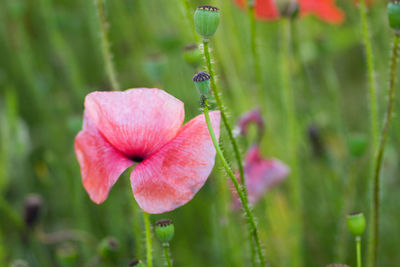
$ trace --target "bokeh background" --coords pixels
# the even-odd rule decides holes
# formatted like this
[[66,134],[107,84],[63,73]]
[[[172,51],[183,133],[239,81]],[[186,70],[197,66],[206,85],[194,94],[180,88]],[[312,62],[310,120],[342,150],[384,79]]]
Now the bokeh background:
[[[92,91],[111,89],[105,70],[101,49],[100,26],[94,1],[68,0],[1,0],[0,8],[0,266],[8,266],[17,260],[22,260],[29,266],[127,266],[132,259],[145,259],[142,213],[132,197],[127,172],[120,178],[104,205],[93,204],[82,187],[80,172],[73,148],[74,137],[81,128],[84,96]],[[346,21],[340,25],[330,25],[311,16],[293,21],[291,25],[291,46],[290,78],[295,94],[296,112],[300,125],[300,176],[302,196],[302,258],[303,266],[324,266],[330,263],[345,263],[355,266],[355,249],[352,238],[345,228],[345,214],[354,211],[363,211],[368,217],[370,209],[370,164],[368,86],[359,10],[352,0],[338,0],[337,4],[346,12]],[[147,87],[162,88],[185,103],[186,121],[200,113],[199,98],[191,79],[197,71],[187,64],[183,57],[183,47],[196,41],[180,0],[105,0],[104,7],[117,76],[122,88]],[[253,69],[248,14],[242,11],[230,0],[189,1],[193,11],[198,4],[211,4],[221,8],[221,25],[211,41],[218,80],[233,125],[241,114],[257,106],[261,107],[267,128],[261,144],[264,155],[288,162],[286,124],[279,70],[280,33],[279,22],[257,22],[257,42],[262,72],[264,98],[258,98]],[[176,234],[170,246],[176,266],[249,266],[249,252],[246,246],[246,227],[242,213],[231,209],[231,195],[225,173],[218,161],[207,183],[190,203],[167,214],[150,216],[152,222],[162,218],[171,218],[175,222]],[[283,183],[270,190],[254,208],[267,258],[272,266],[292,266],[289,248],[292,237],[290,225],[294,222],[289,194],[290,175]],[[396,266],[400,263],[399,212],[399,144],[400,124],[396,113],[384,163],[382,190],[381,238],[379,266]],[[375,61],[379,103],[379,117],[382,122],[385,109],[392,31],[388,26],[385,8],[388,1],[375,1],[370,6],[368,14]],[[33,193],[41,196],[42,206],[38,224],[32,229],[26,229],[24,219],[26,200]],[[101,258],[98,251],[99,242],[109,236],[115,237],[119,244],[116,260],[110,262]],[[160,244],[154,239],[155,266],[162,266],[162,252]],[[249,137],[239,139],[243,153],[254,140],[255,128]],[[224,130],[221,141],[226,153],[233,158]],[[319,137],[322,149],[318,150],[310,137],[310,131]],[[66,255],[76,255],[76,262],[66,265]],[[396,100],[395,114],[400,108]]]

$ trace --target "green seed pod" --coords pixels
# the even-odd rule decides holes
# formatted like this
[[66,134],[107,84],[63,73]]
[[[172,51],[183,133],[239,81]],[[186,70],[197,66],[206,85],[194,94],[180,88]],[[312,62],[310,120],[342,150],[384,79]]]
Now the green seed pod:
[[128,266],[131,267],[145,267],[145,265],[142,261],[138,260],[134,260],[130,262]]
[[110,261],[114,261],[117,259],[119,247],[119,243],[115,238],[111,237],[107,237],[101,241],[98,247],[98,251],[101,257],[106,260]]
[[350,154],[355,157],[361,157],[364,153],[366,150],[368,146],[368,139],[364,136],[366,135],[356,134],[351,134],[348,140],[348,149]]
[[400,0],[391,0],[388,4],[387,11],[389,24],[391,28],[392,28],[395,30],[400,30]]
[[201,95],[208,95],[210,91],[210,80],[211,76],[208,74],[203,72],[199,72],[193,77],[193,81],[195,84],[196,88],[200,94]]
[[213,35],[216,31],[218,27],[220,14],[219,13],[219,9],[215,7],[207,5],[202,5],[204,6],[199,6],[196,10],[194,16],[194,22],[196,31],[205,38]]
[[357,237],[360,236],[364,233],[366,227],[366,223],[365,218],[363,213],[352,213],[347,216],[347,225],[349,230],[351,234]]
[[156,235],[160,242],[165,243],[169,243],[172,239],[174,235],[174,225],[171,219],[164,219],[156,222],[155,227],[156,225],[155,230]]
[[187,64],[195,68],[197,68],[203,65],[203,55],[199,48],[197,44],[192,44],[185,47],[184,50],[183,56]]
[[76,247],[71,243],[66,243],[61,246],[57,248],[56,253],[58,261],[59,264],[64,267],[69,267],[76,266],[78,258],[78,255]]

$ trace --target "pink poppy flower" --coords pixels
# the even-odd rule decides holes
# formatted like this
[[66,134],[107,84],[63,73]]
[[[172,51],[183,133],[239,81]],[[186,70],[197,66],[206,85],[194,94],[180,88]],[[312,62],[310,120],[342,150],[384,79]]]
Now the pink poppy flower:
[[[316,15],[320,19],[325,22],[335,24],[339,24],[343,22],[345,17],[343,11],[336,6],[335,3],[336,0],[298,0],[299,7],[301,16],[311,15],[309,14]],[[254,10],[256,17],[260,20],[274,20],[279,19],[280,16],[277,4],[277,0],[255,0],[254,5]],[[245,8],[247,4],[247,0],[234,0],[241,8]]]
[[[107,197],[111,188],[116,182],[120,175],[129,167],[137,163],[130,176],[133,194],[140,207],[148,213],[161,213],[173,210],[185,204],[192,199],[199,189],[203,186],[213,167],[216,153],[206,125],[204,115],[198,115],[181,128],[184,118],[184,106],[181,101],[159,89],[151,89],[142,88],[128,90],[121,92],[92,92],[86,96],[83,129],[77,136],[75,140],[75,150],[81,169],[83,184],[91,199],[98,204],[102,203]],[[212,125],[217,136],[219,136],[220,111],[215,111],[210,113]]]
[[[248,194],[249,203],[253,205],[257,203],[259,200],[269,189],[283,180],[288,176],[289,172],[289,168],[285,164],[280,161],[276,159],[265,159],[261,157],[260,150],[258,145],[252,145],[247,152],[245,159],[244,168],[244,176]],[[234,198],[234,208],[240,208],[240,203],[236,192],[232,191]],[[239,177],[238,172],[235,176]]]

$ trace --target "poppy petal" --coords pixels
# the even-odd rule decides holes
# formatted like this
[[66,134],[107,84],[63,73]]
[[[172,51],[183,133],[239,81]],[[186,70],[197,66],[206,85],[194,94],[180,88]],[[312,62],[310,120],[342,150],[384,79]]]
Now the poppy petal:
[[117,149],[126,155],[133,159],[142,159],[150,155],[176,136],[184,119],[184,106],[182,102],[164,91],[159,89],[151,89],[141,88],[139,89],[132,89],[120,92],[93,92],[86,96],[85,103],[85,107],[90,117],[93,121],[96,127],[109,142]]
[[[154,154],[136,166],[131,175],[131,181],[133,194],[140,207],[145,211],[149,213],[164,213],[175,209],[185,204],[192,199],[197,192],[204,184],[211,172],[214,165],[214,161],[216,152],[206,125],[204,115],[199,115],[186,124],[179,132],[175,138]],[[215,111],[210,113],[211,122],[217,138],[219,136],[220,111]]]
[[123,172],[134,163],[134,162],[117,150],[99,133],[94,124],[85,111],[84,118],[83,129],[79,133],[75,139],[75,151],[79,163],[81,167],[81,172],[83,184],[90,197],[95,203],[100,204],[106,199],[111,188],[115,183]]
[[335,24],[339,24],[343,22],[345,18],[344,12],[335,5],[335,0],[299,0],[300,9],[300,13],[303,15],[313,14],[322,20],[329,23]]
[[276,5],[274,0],[255,0],[255,13],[256,17],[262,20],[274,20],[279,18],[279,12]]

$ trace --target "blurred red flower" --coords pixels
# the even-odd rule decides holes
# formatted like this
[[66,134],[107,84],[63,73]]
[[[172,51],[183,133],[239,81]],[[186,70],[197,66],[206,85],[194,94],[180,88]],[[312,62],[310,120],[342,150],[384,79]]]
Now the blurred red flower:
[[[192,199],[199,189],[203,186],[213,167],[216,153],[206,125],[204,115],[197,116],[181,128],[184,117],[184,106],[181,101],[159,89],[151,89],[141,88],[128,90],[121,92],[92,92],[86,96],[83,129],[77,136],[75,140],[75,150],[81,169],[83,184],[91,199],[98,204],[106,199],[111,188],[126,169],[136,163],[137,164],[131,174],[131,183],[134,197],[142,209],[149,213],[161,213],[173,210],[185,204]],[[216,111],[210,113],[212,124],[218,138],[219,135],[220,112]]]
[[[345,18],[343,11],[336,6],[335,3],[336,0],[298,0],[300,16],[313,15],[317,16],[322,21],[334,24],[339,24],[343,22]],[[276,1],[280,0],[255,0],[254,4],[254,8],[255,14],[257,19],[262,20],[277,20],[280,16],[278,8]],[[247,5],[247,0],[234,0],[241,8],[245,8]]]

